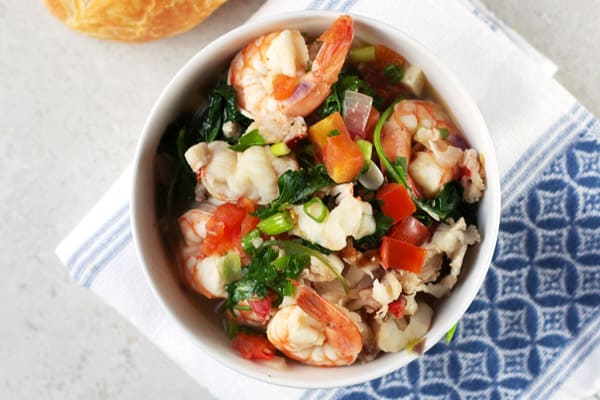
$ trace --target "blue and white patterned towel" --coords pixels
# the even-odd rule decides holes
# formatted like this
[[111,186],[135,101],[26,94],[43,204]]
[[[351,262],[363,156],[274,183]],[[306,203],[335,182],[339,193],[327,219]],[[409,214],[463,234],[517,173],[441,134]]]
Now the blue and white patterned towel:
[[[378,0],[270,0],[258,13],[259,18],[276,12],[306,9],[328,9],[365,15],[394,25],[426,45],[452,70],[478,104],[488,124],[497,152],[502,180],[503,205],[499,239],[491,269],[475,301],[464,316],[451,344],[439,343],[416,362],[380,379],[348,388],[311,391],[277,387],[240,376],[207,358],[174,326],[148,288],[138,264],[132,242],[127,202],[131,176],[129,169],[83,221],[58,247],[57,252],[72,277],[118,310],[204,386],[221,398],[237,398],[242,391],[247,399],[399,399],[444,399],[575,398],[600,390],[600,246],[600,123],[551,77],[556,67],[478,4],[467,0]],[[555,391],[575,371],[570,383]]]

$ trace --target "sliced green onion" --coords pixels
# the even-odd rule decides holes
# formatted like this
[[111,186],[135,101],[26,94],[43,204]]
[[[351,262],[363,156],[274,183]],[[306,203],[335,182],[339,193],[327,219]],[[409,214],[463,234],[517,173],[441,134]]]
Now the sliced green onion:
[[452,340],[456,331],[458,325],[458,321],[446,334],[445,338],[447,343],[450,343]]
[[369,162],[371,161],[372,155],[372,151],[373,147],[372,143],[366,140],[360,140],[356,141],[364,157],[365,162],[363,167],[362,172],[366,172],[366,171],[369,167]]
[[259,145],[264,145],[266,140],[262,137],[257,129],[255,129],[241,136],[239,140],[238,144],[230,146],[230,149],[235,151],[242,152],[252,146]]
[[356,63],[363,62],[371,62],[375,61],[376,55],[376,51],[375,46],[370,45],[366,46],[358,47],[350,50],[350,57],[351,61]]
[[441,128],[439,129],[440,135],[443,139],[447,139],[449,135],[449,131],[445,128]]
[[283,211],[272,215],[258,223],[257,228],[264,233],[268,235],[277,235],[286,232],[290,230],[294,227],[294,221],[292,217],[288,211]]
[[334,130],[333,130],[327,134],[327,137],[331,137],[335,136],[340,135],[340,131],[336,129]]
[[242,247],[246,253],[251,254],[253,254],[256,249],[254,242],[255,240],[260,238],[260,232],[258,229],[254,229],[242,237],[241,243]]
[[394,84],[399,83],[402,79],[404,75],[404,72],[401,66],[397,64],[390,64],[383,69],[383,73],[390,83]]
[[320,223],[324,221],[328,214],[328,209],[319,197],[315,197],[310,200],[304,204],[303,209],[305,214],[315,221]]
[[241,265],[241,259],[238,253],[231,251],[224,256],[221,264],[219,269],[219,273],[224,282],[227,284],[242,278]]
[[272,263],[274,265],[277,270],[282,271],[286,269],[290,262],[290,256],[282,256],[278,258]]
[[343,287],[346,294],[349,292],[349,287],[345,279],[331,263],[327,257],[319,251],[292,241],[278,240],[269,240],[264,243],[265,246],[277,246],[283,249],[290,254],[294,253],[307,255],[319,259],[324,265],[328,267]]
[[277,157],[279,157],[287,155],[291,152],[291,150],[284,141],[279,143],[277,143],[270,146],[270,150],[273,155]]

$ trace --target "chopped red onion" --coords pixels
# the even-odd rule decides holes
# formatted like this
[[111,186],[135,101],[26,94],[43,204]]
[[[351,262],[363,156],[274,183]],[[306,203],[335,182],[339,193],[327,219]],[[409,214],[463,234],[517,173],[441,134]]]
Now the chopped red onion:
[[343,118],[352,137],[358,136],[362,137],[370,114],[373,98],[364,94],[354,91],[346,90],[342,109],[343,111]]

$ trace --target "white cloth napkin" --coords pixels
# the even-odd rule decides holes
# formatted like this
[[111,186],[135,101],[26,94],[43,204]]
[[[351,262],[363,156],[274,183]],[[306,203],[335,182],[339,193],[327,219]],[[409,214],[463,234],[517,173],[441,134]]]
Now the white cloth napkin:
[[[179,365],[218,398],[238,398],[241,392],[246,399],[347,398],[398,398],[405,394],[418,398],[551,398],[576,398],[600,391],[600,375],[590,373],[590,365],[600,365],[600,154],[598,122],[551,77],[557,67],[475,1],[395,0],[268,0],[253,18],[264,18],[283,11],[311,9],[332,10],[363,15],[386,22],[411,35],[426,46],[448,66],[479,105],[488,125],[496,148],[502,181],[503,201],[502,225],[493,265],[478,296],[461,323],[452,344],[439,343],[421,359],[381,379],[348,388],[309,392],[266,384],[234,373],[207,357],[190,342],[159,305],[145,281],[132,243],[128,207],[132,170],[127,171],[55,251],[75,281],[93,291],[133,323]],[[559,392],[555,390],[576,370]]]

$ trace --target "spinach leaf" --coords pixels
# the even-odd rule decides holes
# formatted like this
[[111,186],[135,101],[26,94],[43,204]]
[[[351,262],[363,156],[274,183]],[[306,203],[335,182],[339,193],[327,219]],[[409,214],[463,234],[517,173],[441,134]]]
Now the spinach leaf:
[[199,110],[194,114],[187,127],[186,133],[197,142],[210,142],[215,140],[222,136],[222,129],[223,123],[230,121],[237,122],[245,129],[250,124],[251,120],[244,116],[237,106],[235,89],[231,86],[220,80],[213,89],[208,92],[208,105],[205,109]]
[[159,197],[158,206],[159,215],[171,215],[178,212],[181,204],[177,203],[182,203],[186,204],[195,197],[194,191],[196,183],[196,176],[190,168],[184,158],[184,153],[187,148],[192,145],[189,138],[185,133],[185,127],[186,121],[190,118],[190,114],[183,114],[167,126],[158,146],[156,160],[160,157],[165,157],[170,160],[171,170],[169,182],[163,190],[158,191]]
[[287,254],[280,258],[278,249],[271,244],[265,244],[256,251],[249,265],[243,269],[243,278],[226,286],[228,297],[225,306],[228,308],[232,308],[241,301],[257,297],[264,298],[269,290],[273,291],[278,297],[280,301],[284,296],[293,294],[293,286],[291,280],[297,279],[303,269],[310,264],[310,256],[306,254]]
[[[430,199],[418,199],[415,203],[420,210],[438,221],[443,221],[449,217],[457,217],[459,208],[463,202],[463,195],[464,189],[458,180],[454,180],[445,184],[440,193],[437,197]],[[427,223],[427,219],[423,217],[420,212],[417,217],[428,226],[431,222]]]
[[255,129],[241,136],[237,144],[230,146],[230,149],[238,152],[242,152],[252,146],[259,145],[265,145],[265,139],[260,135],[259,131]]
[[287,207],[296,204],[304,202],[315,192],[321,189],[334,184],[333,180],[328,175],[324,164],[318,164],[296,171],[288,170],[278,178],[279,196],[267,206],[261,207],[253,214],[262,219],[266,218]]

